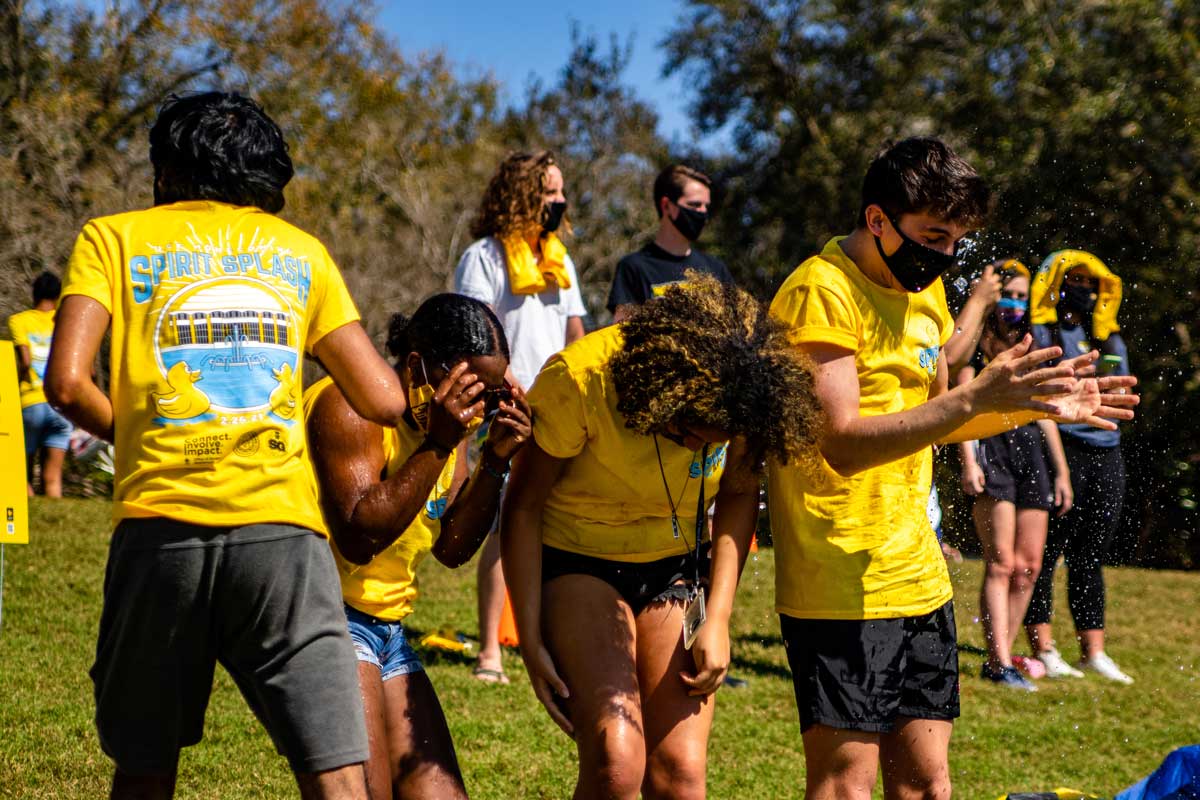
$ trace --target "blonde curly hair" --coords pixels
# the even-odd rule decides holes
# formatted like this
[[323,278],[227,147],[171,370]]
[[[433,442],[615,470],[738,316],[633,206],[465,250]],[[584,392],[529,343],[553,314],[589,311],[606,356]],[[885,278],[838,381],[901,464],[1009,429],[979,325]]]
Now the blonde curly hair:
[[769,317],[767,307],[743,290],[689,270],[685,282],[669,287],[661,298],[642,304],[621,326],[625,346],[609,363],[621,411],[629,428],[646,435],[664,432],[670,423],[710,425],[735,436],[745,436],[758,456],[771,455],[780,461],[808,463],[815,456],[824,417],[815,393],[811,362],[789,343],[784,326]]
[[[534,152],[514,152],[503,160],[489,182],[470,226],[471,234],[476,238],[524,235],[532,230],[540,230],[543,211],[543,199],[549,167],[558,165],[555,156],[548,149]],[[564,217],[559,229],[569,234],[571,230],[569,221]]]

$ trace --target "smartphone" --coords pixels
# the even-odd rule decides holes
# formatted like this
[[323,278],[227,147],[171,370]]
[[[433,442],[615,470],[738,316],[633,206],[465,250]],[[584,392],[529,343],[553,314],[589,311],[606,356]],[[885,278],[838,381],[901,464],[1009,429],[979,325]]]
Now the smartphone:
[[1100,375],[1111,375],[1116,373],[1119,369],[1122,363],[1121,356],[1109,354],[1111,355],[1104,355],[1097,366],[1097,370]]

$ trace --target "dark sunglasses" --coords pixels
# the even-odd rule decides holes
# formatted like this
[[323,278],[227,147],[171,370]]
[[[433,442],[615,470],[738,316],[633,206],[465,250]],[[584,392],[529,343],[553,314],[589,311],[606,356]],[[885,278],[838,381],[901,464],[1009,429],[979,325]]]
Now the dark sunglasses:
[[498,411],[501,403],[511,403],[513,398],[511,384],[505,379],[503,386],[494,388],[485,389],[482,393],[485,400],[485,414],[489,414]]

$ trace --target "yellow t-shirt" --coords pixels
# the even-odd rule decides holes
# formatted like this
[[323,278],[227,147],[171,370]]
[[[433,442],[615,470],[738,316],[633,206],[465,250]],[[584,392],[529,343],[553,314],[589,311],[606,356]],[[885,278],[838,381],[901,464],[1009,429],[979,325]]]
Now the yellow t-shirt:
[[[394,543],[365,565],[358,565],[344,558],[331,537],[330,541],[339,573],[344,601],[353,608],[382,620],[400,621],[409,615],[419,594],[416,573],[417,567],[430,551],[441,532],[441,519],[446,511],[456,463],[456,451],[452,451],[431,491],[423,508]],[[396,428],[383,428],[382,435],[385,462],[384,479],[393,475],[424,442],[424,434],[404,424]],[[333,382],[328,376],[305,390],[303,403],[306,417],[310,414],[319,394]]]
[[20,396],[22,409],[38,404],[47,402],[43,390],[43,381],[54,328],[54,311],[31,309],[11,315],[8,323],[10,334],[15,345],[24,346],[30,350],[31,366],[27,374],[27,380],[20,381]]
[[193,200],[92,220],[83,228],[68,265],[63,296],[84,295],[102,304],[112,314],[111,394],[115,415],[114,519],[161,516],[215,527],[280,522],[326,532],[309,475],[301,401],[302,355],[325,335],[359,317],[333,260],[318,240],[260,209]]
[[[928,449],[843,479],[826,466],[818,489],[798,466],[769,465],[770,514],[776,553],[776,605],[781,614],[808,619],[871,619],[919,616],[937,609],[951,599],[952,589],[943,556],[926,514],[932,475],[932,450]],[[789,327],[793,343],[828,343],[854,351],[860,387],[860,413],[865,416],[895,413],[925,403],[935,380],[939,351],[953,331],[941,280],[917,294],[887,289],[869,280],[842,250],[837,237],[790,275],[773,300],[770,313]]]
[[[692,452],[658,436],[665,476],[677,509],[681,536],[676,538],[671,523],[671,510],[655,450],[655,439],[626,428],[624,416],[617,410],[617,394],[608,365],[623,343],[619,326],[609,326],[578,340],[550,359],[539,374],[528,396],[534,415],[533,434],[538,445],[551,456],[568,460],[558,481],[551,490],[543,512],[542,543],[565,551],[622,562],[645,562],[685,553],[694,543],[701,468],[701,451]],[[726,461],[726,444],[712,445],[703,469],[707,502],[714,499]]]

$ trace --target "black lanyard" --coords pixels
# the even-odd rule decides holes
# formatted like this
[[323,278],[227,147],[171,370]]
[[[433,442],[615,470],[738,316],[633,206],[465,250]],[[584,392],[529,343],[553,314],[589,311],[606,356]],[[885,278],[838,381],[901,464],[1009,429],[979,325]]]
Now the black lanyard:
[[[676,537],[683,539],[693,566],[694,580],[692,591],[698,591],[700,585],[699,544],[703,537],[707,521],[707,514],[705,484],[705,473],[709,448],[709,444],[705,443],[702,449],[700,469],[700,478],[694,538],[694,547],[687,544],[686,537],[682,535],[678,520],[677,505],[673,498],[665,475],[665,471],[656,434],[654,440],[658,463],[671,514],[672,529]],[[691,477],[690,470],[680,497],[681,501]]]

